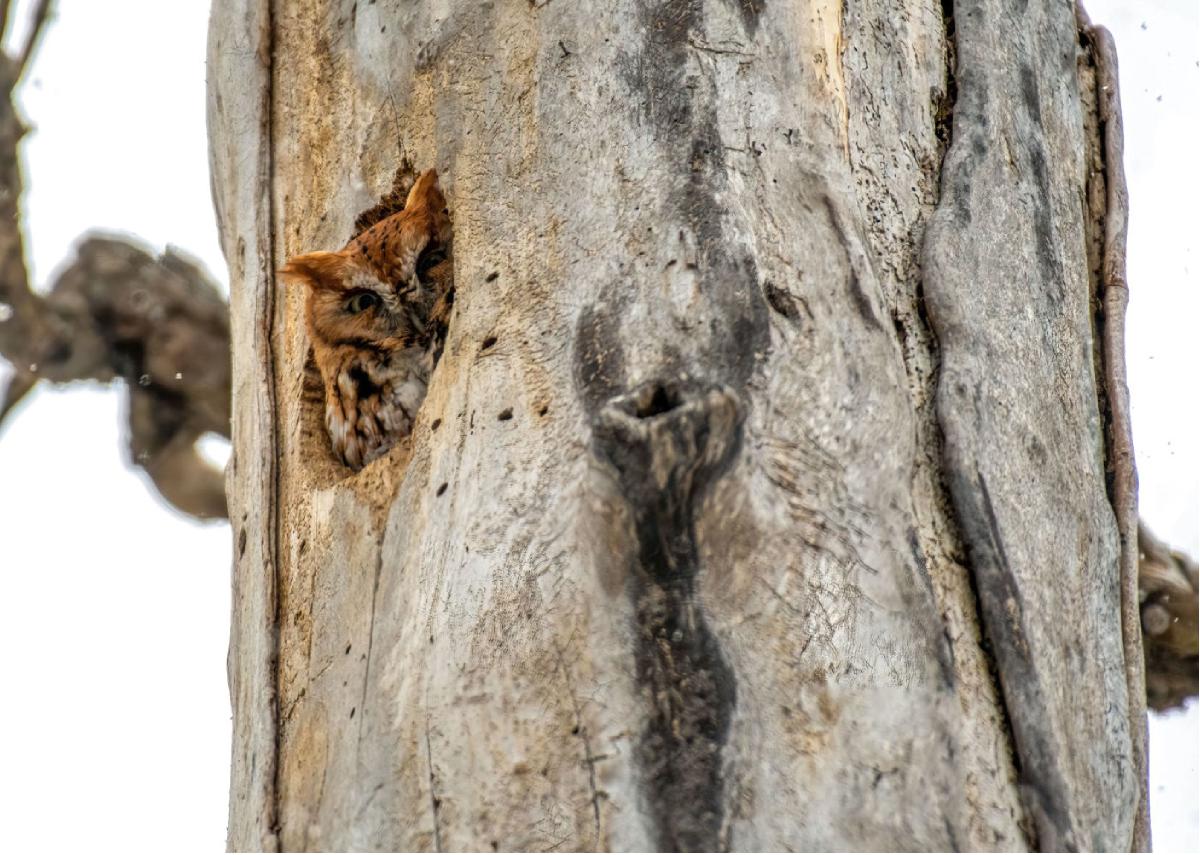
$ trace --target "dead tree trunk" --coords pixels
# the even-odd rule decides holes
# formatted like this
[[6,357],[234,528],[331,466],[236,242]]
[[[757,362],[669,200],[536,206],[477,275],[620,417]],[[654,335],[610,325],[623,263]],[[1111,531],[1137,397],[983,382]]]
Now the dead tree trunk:
[[[1110,50],[1065,1],[841,2],[758,0],[399,2],[216,0],[211,29],[209,107],[215,198],[232,273],[234,444],[228,491],[236,549],[231,681],[236,725],[229,844],[236,849],[862,849],[1125,848],[1145,846],[1142,677],[1132,573],[1133,491],[1119,349],[1123,196]],[[307,348],[298,295],[279,290],[273,271],[296,251],[339,248],[405,159],[440,170],[454,219],[455,317],[411,441],[355,475],[332,462],[315,405],[301,395]]]

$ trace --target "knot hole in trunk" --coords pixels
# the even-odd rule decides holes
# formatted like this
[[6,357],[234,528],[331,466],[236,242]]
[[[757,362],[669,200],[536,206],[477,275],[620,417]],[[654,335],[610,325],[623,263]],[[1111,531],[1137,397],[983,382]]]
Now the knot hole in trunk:
[[593,423],[593,443],[598,458],[612,467],[620,492],[635,510],[671,506],[680,512],[675,521],[687,525],[697,493],[715,478],[733,458],[740,445],[743,411],[736,394],[724,385],[683,377],[675,379],[646,381],[628,393],[611,398],[598,412]]

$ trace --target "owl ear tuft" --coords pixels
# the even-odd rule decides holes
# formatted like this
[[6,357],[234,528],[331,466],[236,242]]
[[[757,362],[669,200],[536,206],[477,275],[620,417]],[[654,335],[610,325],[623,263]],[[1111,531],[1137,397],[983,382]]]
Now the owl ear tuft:
[[331,288],[340,287],[348,272],[348,261],[341,252],[316,251],[293,257],[277,272],[285,281],[293,283],[304,283],[313,288]]
[[405,210],[418,206],[435,207],[439,208],[445,206],[442,202],[437,170],[431,167],[420,175],[409,192],[405,205]]

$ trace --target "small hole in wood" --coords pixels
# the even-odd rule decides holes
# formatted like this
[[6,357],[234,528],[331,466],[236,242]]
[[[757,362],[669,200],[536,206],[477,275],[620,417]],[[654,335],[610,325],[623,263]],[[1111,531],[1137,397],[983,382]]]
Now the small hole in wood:
[[494,271],[486,277],[485,281],[489,283],[495,281],[499,276],[499,272]]
[[499,421],[506,421],[512,419],[513,415],[513,412],[511,408],[507,408],[499,413],[497,417]]
[[767,280],[764,284],[764,292],[769,306],[777,313],[790,320],[795,320],[800,314],[795,300],[787,291]]
[[481,344],[481,351],[485,351],[489,349],[494,346],[497,342],[497,337],[493,336],[487,336]]
[[652,391],[644,392],[637,402],[635,414],[638,418],[645,419],[663,414],[675,408],[679,403],[675,396],[671,394],[665,386],[660,384],[654,386]]
[[440,426],[442,422],[441,418],[436,418],[431,424],[430,428],[431,432],[436,431]]
[[446,490],[449,483],[443,482],[439,487],[436,492],[436,496],[441,496]]

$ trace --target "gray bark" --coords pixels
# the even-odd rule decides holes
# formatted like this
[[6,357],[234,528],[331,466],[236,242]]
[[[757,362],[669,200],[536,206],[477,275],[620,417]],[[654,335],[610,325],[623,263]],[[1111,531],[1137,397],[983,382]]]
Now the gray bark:
[[[232,849],[918,849],[1126,848],[1143,844],[1139,653],[1130,658],[1121,600],[1123,536],[1107,485],[1109,415],[1089,247],[1099,229],[1086,158],[1098,135],[1093,75],[1070,4],[959,0],[952,19],[935,3],[646,2],[396,2],[216,0],[210,38],[210,123],[215,197],[232,278],[234,455],[228,487],[236,548],[230,673],[236,723],[229,840]],[[301,396],[307,347],[298,294],[277,290],[273,271],[292,253],[341,246],[403,161],[439,168],[454,219],[455,316],[411,440],[354,476],[333,463],[316,413]]]

